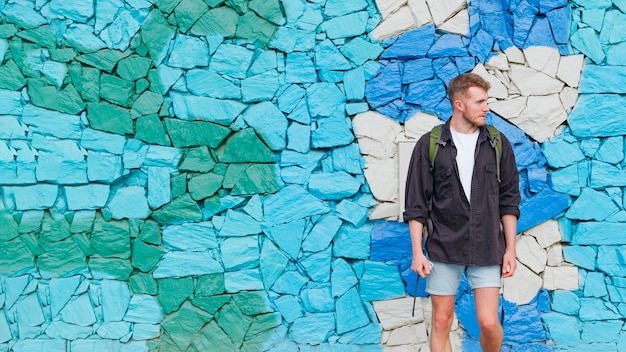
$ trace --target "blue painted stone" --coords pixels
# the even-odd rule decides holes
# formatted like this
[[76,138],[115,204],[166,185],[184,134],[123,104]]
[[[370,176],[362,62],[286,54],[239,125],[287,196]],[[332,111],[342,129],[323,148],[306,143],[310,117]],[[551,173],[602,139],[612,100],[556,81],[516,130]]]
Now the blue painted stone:
[[352,267],[342,258],[335,258],[332,263],[331,283],[332,289],[332,293],[333,297],[338,297],[344,294],[358,283],[358,280]]
[[50,208],[53,206],[57,198],[58,192],[58,186],[50,184],[41,183],[36,185],[17,187],[3,187],[4,199],[5,204],[14,204],[16,210],[20,211],[25,210],[31,210],[35,209],[42,210]]
[[[285,81],[288,83],[313,83],[317,81],[317,73],[312,58],[305,53],[297,52],[287,54],[285,72]],[[290,112],[293,110],[282,110],[286,112]],[[298,87],[294,85],[290,87]],[[298,89],[298,93],[302,89]]]
[[308,51],[313,49],[315,45],[315,30],[294,28],[282,26],[279,26],[268,45],[270,48],[274,48],[285,53],[300,52]]
[[403,60],[403,61],[425,57],[435,42],[437,38],[435,34],[435,28],[433,24],[428,24],[428,25],[403,33],[392,45],[385,49],[383,53],[380,57],[382,59],[392,59]]
[[113,280],[102,280],[100,285],[102,313],[104,322],[115,322],[122,321],[130,304],[131,297],[131,293],[127,283],[125,282]]
[[189,223],[178,225],[166,226],[162,228],[162,240],[166,249],[174,251],[197,251],[209,249],[218,248],[216,233],[210,222],[201,222],[199,223]]
[[291,323],[297,318],[303,316],[302,308],[297,297],[289,295],[282,295],[273,302],[277,309],[280,313],[287,323]]
[[300,296],[306,312],[312,312],[316,313],[323,312],[333,312],[335,308],[335,301],[332,296],[330,285],[318,285],[314,286],[310,285],[303,288]]
[[367,82],[366,86],[365,95],[369,104],[374,108],[378,108],[389,103],[402,96],[402,76],[400,66],[398,63],[390,63],[382,69],[382,71],[375,77]]
[[287,139],[287,148],[297,152],[303,153],[307,153],[310,149],[311,137],[311,126],[302,124],[296,122],[292,122],[287,129],[286,137]]
[[323,23],[320,28],[331,39],[346,38],[358,36],[365,33],[369,14],[365,11],[361,11],[342,16],[331,18]]
[[309,191],[318,198],[325,200],[340,200],[352,196],[360,189],[361,183],[354,177],[345,172],[339,171],[340,172],[324,173],[320,173],[312,174],[309,180]]
[[[67,114],[41,108],[29,104],[25,106],[19,119],[23,123],[29,126],[29,133],[39,133],[43,135],[50,135],[58,138],[69,139],[80,139],[83,128],[79,116]],[[120,135],[119,137],[123,139]]]
[[220,237],[241,236],[245,236],[249,235],[260,234],[262,230],[261,224],[249,215],[240,211],[229,209],[224,222],[219,232]]
[[346,97],[336,85],[332,83],[314,83],[307,88],[306,91],[308,102],[309,111],[313,117],[320,116],[325,117],[330,116],[346,101]]
[[354,67],[350,63],[339,51],[330,39],[326,39],[316,45],[314,57],[316,69],[319,70],[348,70]]
[[123,164],[121,156],[104,152],[88,151],[87,156],[87,175],[90,182],[94,182],[113,183],[123,175]]
[[172,251],[165,254],[157,266],[153,273],[154,278],[183,277],[197,275],[205,275],[210,274],[223,273],[224,271],[220,263],[207,252]]
[[556,8],[548,12],[547,12],[546,16],[549,22],[555,42],[558,44],[567,44],[569,39],[570,30],[571,8],[568,6],[564,6],[562,7]]
[[402,84],[413,83],[428,80],[434,78],[434,71],[432,65],[432,59],[424,58],[422,59],[417,59],[408,61],[403,64]]
[[342,109],[338,109],[329,117],[322,119],[318,119],[316,128],[312,130],[311,137],[311,147],[319,149],[324,148],[330,148],[348,145],[354,140],[354,135],[352,129],[352,124],[350,118],[346,116]]
[[213,122],[227,126],[231,124],[235,119],[247,106],[239,101],[231,100],[227,100],[215,99],[207,97],[187,96],[177,94],[173,94],[172,99],[174,112],[177,117],[183,120],[194,121],[204,121]]
[[608,295],[607,286],[605,282],[605,275],[600,272],[588,272],[585,278],[583,293],[584,297],[593,297],[600,298],[604,297]]
[[504,12],[499,12],[487,13],[483,12],[480,17],[481,28],[490,34],[496,41],[500,49],[500,50],[504,51],[510,47],[514,46],[509,27],[509,25],[505,22],[506,17]]
[[360,37],[356,37],[349,40],[339,49],[342,54],[356,65],[359,66],[363,65],[366,61],[371,60],[378,58],[383,50],[380,44],[370,42]]
[[300,258],[298,262],[304,270],[308,278],[314,282],[323,283],[330,282],[331,274],[332,250],[330,247],[322,251],[314,253],[306,257]]
[[404,100],[409,103],[420,105],[424,107],[434,107],[446,97],[446,89],[443,83],[440,79],[436,78],[435,79],[409,84],[406,96]]
[[363,306],[359,292],[355,286],[346,293],[337,299],[336,304],[336,329],[338,334],[342,334],[365,326],[371,322]]
[[156,297],[143,294],[135,294],[131,297],[128,309],[124,317],[124,321],[135,323],[154,324],[160,323],[163,319],[163,312]]
[[569,346],[576,346],[581,342],[580,333],[581,324],[575,316],[572,316],[554,312],[550,312],[542,315],[542,319],[549,333],[550,338],[558,345]]
[[626,93],[626,89],[622,84],[626,76],[626,67],[622,66],[607,66],[585,65],[585,66],[581,75],[581,80],[579,88],[579,93]]
[[290,335],[297,344],[306,344],[317,345],[327,340],[335,330],[335,326],[336,322],[334,313],[313,313],[297,319],[293,323],[289,329]]
[[130,187],[117,188],[114,192],[106,208],[110,213],[113,219],[133,218],[140,219],[145,219],[149,216],[151,212],[147,202],[147,199],[144,188],[136,186],[128,186]]
[[[587,187],[582,189],[580,196],[574,202],[566,213],[567,218],[577,220],[592,220],[601,221],[620,210],[617,206],[605,192],[598,191]],[[583,244],[577,241],[581,241],[587,244],[591,243],[587,241],[599,240],[598,244],[605,244],[606,240],[610,240],[606,236],[610,234],[612,230],[606,230],[609,232],[593,233],[594,230],[598,230],[595,222],[586,222],[579,224],[582,226],[589,225],[589,229],[584,229],[579,227],[574,236],[573,240],[574,244]],[[590,235],[597,236],[593,239],[586,240],[585,238]]]
[[468,56],[468,52],[465,44],[463,41],[461,36],[453,34],[445,34],[440,36],[428,51],[427,55],[431,58],[438,58],[456,56]]
[[622,318],[621,314],[617,310],[614,305],[600,298],[582,297],[580,300],[581,305],[580,306],[579,317],[580,321],[584,322],[588,321],[609,320],[617,320]]
[[337,233],[342,223],[341,219],[334,215],[329,214],[324,216],[314,225],[312,229],[302,242],[302,249],[311,252],[317,252],[327,248],[331,241]]
[[244,237],[230,237],[225,239],[220,244],[222,263],[226,271],[233,271],[258,267],[260,254],[259,240],[257,236],[246,236]]
[[[447,58],[443,59],[439,59],[435,60],[436,64],[432,65],[434,66],[437,77],[442,80],[447,87],[451,79],[459,75],[459,72],[454,62],[451,61]],[[442,63],[445,62],[445,65],[439,67],[438,63]]]
[[303,219],[298,220],[273,226],[266,232],[269,237],[277,246],[281,251],[293,260],[298,259],[302,241],[304,235],[306,223]]
[[261,249],[260,260],[260,270],[262,275],[264,287],[268,288],[273,286],[275,282],[283,273],[289,260],[278,248],[272,241],[264,241]]
[[[513,41],[517,47],[522,48],[529,37],[529,34],[535,20],[538,10],[535,6],[525,2],[518,5],[513,12],[513,18],[514,22],[513,29]],[[545,34],[550,35],[551,31]]]
[[556,192],[548,188],[545,188],[540,192],[520,204],[520,209],[521,215],[518,221],[517,228],[518,232],[522,232],[557,216],[569,206],[569,197],[564,194]]
[[397,266],[365,260],[364,263],[364,271],[360,283],[361,293],[362,300],[367,302],[372,301],[392,299],[404,296],[404,285],[401,279]]
[[231,81],[227,80],[217,73],[202,69],[194,69],[187,72],[186,77],[187,87],[189,91],[195,95],[204,96],[219,99],[241,99],[241,93],[240,88]]
[[605,163],[598,161],[591,161],[591,173],[589,182],[589,186],[593,188],[603,188],[607,187],[624,185],[626,182],[626,173],[619,167],[614,166],[610,164]]
[[483,63],[487,60],[488,56],[492,49],[494,41],[490,34],[483,30],[479,29],[476,33],[471,39],[470,44],[468,48],[470,54],[475,57],[478,58],[479,62]]
[[277,278],[274,284],[272,285],[271,290],[277,293],[283,294],[298,295],[303,286],[307,283],[308,279],[304,275],[297,271],[293,271],[285,271],[281,276]]
[[66,186],[64,189],[68,209],[73,211],[77,210],[94,209],[92,210],[99,209],[105,206],[109,197],[110,189],[109,185],[94,183],[81,186]]
[[249,106],[242,115],[247,124],[254,129],[264,142],[273,150],[283,150],[286,146],[286,142],[287,120],[281,111],[272,103],[268,101],[269,102],[263,102]]
[[370,259],[375,261],[394,262],[400,261],[403,258],[411,258],[412,254],[411,247],[411,241],[407,224],[402,222],[386,221],[381,220],[374,223],[371,233],[371,250],[372,254]]
[[571,35],[570,40],[571,45],[593,61],[595,64],[600,64],[604,61],[605,57],[600,41],[594,29],[589,27],[585,28],[581,28],[577,30]]
[[367,220],[368,208],[361,206],[356,202],[346,199],[345,199],[338,203],[335,210],[338,216],[342,219],[350,223],[356,227],[362,226]]

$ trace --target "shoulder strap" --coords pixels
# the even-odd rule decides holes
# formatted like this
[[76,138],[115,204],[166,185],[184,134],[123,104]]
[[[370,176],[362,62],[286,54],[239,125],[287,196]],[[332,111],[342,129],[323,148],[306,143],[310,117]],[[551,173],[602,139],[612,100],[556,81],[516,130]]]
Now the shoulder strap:
[[501,182],[500,175],[500,162],[502,154],[502,141],[500,131],[491,125],[487,125],[488,133],[489,131],[490,142],[495,151],[496,155],[496,169],[498,182]]
[[434,163],[436,154],[438,150],[439,144],[441,143],[441,139],[442,125],[438,125],[438,126],[433,127],[430,133],[429,156],[431,171],[434,167]]

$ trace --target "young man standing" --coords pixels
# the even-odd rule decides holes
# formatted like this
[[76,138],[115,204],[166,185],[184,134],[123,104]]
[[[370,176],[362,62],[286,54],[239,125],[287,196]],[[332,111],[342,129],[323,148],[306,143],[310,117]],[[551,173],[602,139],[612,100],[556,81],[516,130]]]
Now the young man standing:
[[[503,339],[503,329],[498,318],[498,307],[501,278],[511,277],[516,269],[515,239],[520,200],[518,171],[510,143],[502,134],[498,134],[501,142],[496,142],[486,124],[487,104],[489,83],[476,74],[464,73],[449,81],[448,95],[453,111],[451,118],[442,126],[435,155],[431,154],[430,134],[423,135],[414,148],[407,177],[404,219],[409,224],[413,255],[411,269],[424,278],[428,276],[426,290],[431,296],[433,308],[430,350],[434,352],[448,352],[452,350],[449,335],[454,316],[455,296],[464,272],[474,292],[477,318],[480,329],[480,343],[484,351],[500,351]],[[432,222],[432,232],[426,240],[427,258],[422,247],[422,231],[429,218]]]

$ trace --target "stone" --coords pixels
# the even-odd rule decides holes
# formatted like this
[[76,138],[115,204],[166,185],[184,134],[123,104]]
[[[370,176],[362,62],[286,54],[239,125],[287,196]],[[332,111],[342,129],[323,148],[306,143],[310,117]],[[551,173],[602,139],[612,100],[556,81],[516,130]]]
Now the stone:
[[265,19],[258,16],[253,12],[247,12],[239,18],[239,21],[237,25],[236,36],[242,38],[258,43],[259,46],[264,47],[270,42],[276,30],[277,26]]
[[231,130],[223,126],[211,122],[195,121],[183,121],[176,119],[165,119],[165,126],[174,146],[178,148],[202,146],[208,146],[214,149],[221,144],[230,134]]
[[346,42],[339,50],[343,55],[353,63],[358,66],[362,65],[367,61],[376,59],[382,53],[383,49],[380,44],[370,42],[360,37],[355,37]]
[[[543,283],[542,278],[534,270],[530,270],[527,266],[519,262],[514,276],[512,277],[503,279],[503,295],[506,300],[520,305],[529,304],[537,295],[539,290],[541,290]],[[539,273],[543,272],[545,264],[540,270]]]
[[91,103],[87,104],[87,116],[90,126],[95,129],[122,135],[133,133],[133,124],[130,116],[130,112],[126,109],[105,102],[103,103]]
[[317,73],[311,57],[305,53],[296,52],[287,54],[286,63],[286,70],[285,81],[289,83],[313,83],[317,81]]
[[[544,95],[558,93],[563,89],[564,85],[562,82],[551,77],[544,73],[531,68],[519,65],[511,65],[511,71],[510,76],[512,81],[520,90],[523,96],[534,95]],[[536,82],[543,82],[539,84]]]
[[259,234],[263,231],[259,222],[247,214],[240,211],[229,209],[226,214],[224,222],[220,230],[219,235],[223,237],[238,236],[243,236]]
[[303,316],[302,308],[297,297],[289,295],[283,295],[278,298],[274,301],[274,305],[275,305],[282,316],[288,323],[292,323],[296,318]]
[[230,237],[225,239],[220,245],[222,256],[222,262],[226,271],[234,271],[244,269],[251,269],[257,267],[259,264],[259,259],[260,251],[259,240],[257,236],[247,236],[243,237]]
[[564,289],[565,290],[574,290],[579,287],[578,276],[578,271],[576,267],[572,266],[562,266],[560,267],[546,267],[544,273],[543,280],[544,278],[543,288],[550,290]]
[[128,309],[124,317],[124,321],[135,323],[148,324],[159,324],[163,319],[163,312],[156,297],[143,294],[136,294],[131,297]]
[[158,279],[170,277],[180,277],[221,273],[224,271],[220,263],[207,252],[197,252],[173,251],[165,253],[163,257],[157,266],[153,273],[154,277]]
[[215,230],[209,222],[201,222],[199,223],[188,223],[180,225],[166,226],[162,230],[163,243],[168,250],[191,251],[197,251],[201,249],[205,249],[218,248],[217,240]]
[[623,66],[606,66],[586,65],[582,72],[581,83],[579,89],[580,93],[624,93],[624,89],[618,83],[626,74],[626,70],[623,69]]
[[250,127],[252,127],[265,143],[273,150],[281,150],[285,148],[286,144],[286,139],[287,121],[283,114],[275,105],[270,102],[264,102],[249,106],[243,114],[243,118]]
[[268,44],[269,48],[274,48],[285,53],[300,52],[308,51],[313,49],[315,45],[315,28],[309,29],[292,28],[290,27],[282,26],[277,28],[276,32]]
[[260,273],[259,268],[255,268],[253,269],[249,269],[237,271],[227,272],[224,273],[224,279],[226,292],[231,293],[235,293],[246,290],[248,291],[253,290],[260,290],[264,289],[262,279]]
[[168,168],[175,169],[179,162],[182,156],[182,152],[179,149],[168,147],[149,145],[142,166],[148,166],[163,167]]
[[88,151],[87,156],[87,176],[90,182],[94,182],[113,183],[123,175],[123,165],[121,156],[103,152]]
[[311,175],[309,182],[309,191],[318,198],[325,200],[340,200],[352,196],[359,190],[361,183],[356,179],[347,173],[340,171],[341,172],[327,173],[318,173]]
[[[424,25],[428,22],[424,22],[424,23],[416,21],[416,16],[414,16],[412,9],[407,6],[403,6],[388,16],[383,16],[384,20],[376,28],[370,32],[370,36],[375,39],[381,41],[392,37],[397,36],[410,30]],[[430,22],[430,15],[428,19]]]
[[201,211],[198,205],[191,197],[188,193],[186,193],[159,209],[154,211],[152,215],[155,220],[161,225],[174,224],[178,224],[186,222],[201,221],[202,217]]
[[189,91],[196,95],[209,97],[219,99],[241,99],[241,92],[240,88],[232,82],[224,78],[220,75],[214,72],[208,70],[198,69],[190,70],[186,73],[187,87]]
[[336,308],[337,320],[336,325],[337,333],[342,334],[346,332],[355,330],[368,324],[370,320],[365,310],[357,289],[353,288],[337,299]]
[[366,29],[367,21],[369,17],[368,13],[365,11],[359,11],[361,12],[356,12],[342,16],[332,18],[324,22],[321,26],[322,31],[331,39],[354,37],[364,33]]
[[605,59],[605,55],[602,49],[598,36],[593,28],[588,27],[576,30],[570,37],[570,43],[573,47],[577,49],[587,57],[588,57],[592,60],[597,64],[601,64]]
[[167,59],[167,65],[174,68],[191,69],[197,67],[206,67],[209,63],[209,48],[206,41],[196,37],[177,34],[174,39],[172,52]]
[[296,343],[301,344],[317,344],[325,342],[335,328],[335,323],[334,313],[313,313],[296,319],[290,327],[290,333]]
[[149,216],[151,212],[149,207],[145,190],[143,187],[135,186],[130,186],[128,187],[120,188],[112,192],[112,196],[106,207],[106,208],[114,219],[132,218],[145,219]]
[[169,25],[161,12],[156,9],[153,9],[146,18],[142,24],[141,29],[141,37],[143,42],[147,48],[151,58],[154,62],[154,65],[158,67],[166,57],[170,41],[172,40],[175,35],[175,28]]
[[28,89],[31,100],[34,105],[69,114],[77,114],[84,109],[85,104],[80,95],[73,85],[69,84],[59,91],[56,87],[45,85],[43,82],[32,79],[28,81]]
[[350,265],[342,258],[338,258],[333,260],[332,265],[331,281],[332,289],[332,293],[333,297],[338,297],[343,295],[356,285],[359,282],[354,271]]
[[453,34],[445,34],[440,36],[429,49],[427,53],[428,57],[433,58],[437,58],[453,56],[467,56],[468,54],[467,50],[462,40],[461,36]]
[[110,280],[103,280],[100,285],[101,295],[100,297],[102,308],[104,322],[117,322],[122,321],[130,304],[131,294],[128,284],[122,281]]
[[252,51],[240,46],[229,44],[224,44],[219,46],[217,50],[211,59],[210,68],[217,73],[241,79],[246,78],[246,72],[251,64],[253,55]]
[[[556,94],[551,94],[542,96],[528,96],[526,108],[522,111],[518,117],[509,118],[510,121],[524,130],[536,140],[539,142],[543,142],[555,135],[562,123],[567,120],[567,115],[561,103],[560,97]],[[542,121],[541,128],[536,127],[538,119]]]
[[382,69],[378,75],[366,83],[365,95],[368,102],[373,108],[377,108],[401,97],[401,92],[402,88],[401,81],[401,72],[398,64],[390,63]]
[[331,272],[330,274],[331,269],[332,251],[330,247],[320,252],[314,253],[300,259],[299,263],[310,279],[315,282],[327,282],[330,280]]
[[[194,290],[193,279],[190,277],[186,277],[182,278],[166,278],[158,280],[158,284],[159,296],[158,295],[159,302],[165,314],[169,314],[178,310],[181,308],[181,304],[190,297]],[[181,311],[185,309],[182,307]]]
[[88,263],[90,269],[94,274],[94,278],[99,279],[112,279],[126,281],[130,276],[133,270],[129,260],[125,259],[105,258],[95,256],[91,256]]
[[191,34],[199,36],[215,36],[232,37],[235,35],[238,21],[240,16],[231,7],[225,6],[220,6],[209,10],[203,13],[199,19],[194,23],[190,30]]

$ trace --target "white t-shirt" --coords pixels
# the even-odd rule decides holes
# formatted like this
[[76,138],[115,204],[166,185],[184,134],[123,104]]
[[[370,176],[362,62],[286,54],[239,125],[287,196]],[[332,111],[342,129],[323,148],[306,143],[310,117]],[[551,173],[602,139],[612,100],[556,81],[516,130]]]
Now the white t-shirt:
[[468,201],[471,201],[471,184],[475,159],[475,150],[479,134],[479,130],[477,130],[473,133],[465,134],[458,132],[451,128],[452,138],[457,150],[456,160],[459,172],[459,177]]

